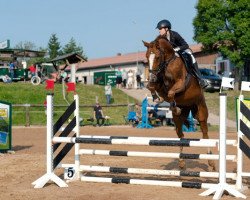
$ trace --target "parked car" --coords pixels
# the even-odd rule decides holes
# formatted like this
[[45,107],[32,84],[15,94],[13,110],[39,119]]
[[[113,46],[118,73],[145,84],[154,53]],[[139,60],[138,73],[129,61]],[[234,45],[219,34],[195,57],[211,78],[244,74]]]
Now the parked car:
[[[21,69],[14,69],[14,76],[13,81],[20,81],[25,79],[26,78],[27,80],[27,74],[28,74],[27,70]],[[9,68],[8,66],[0,66],[0,81],[3,81],[4,76],[7,75],[10,77]]]
[[201,73],[203,79],[205,79],[208,83],[208,85],[205,89],[205,91],[212,92],[221,90],[220,89],[222,80],[220,76],[219,75],[215,73],[215,71],[211,69],[203,68],[204,69],[199,69]]

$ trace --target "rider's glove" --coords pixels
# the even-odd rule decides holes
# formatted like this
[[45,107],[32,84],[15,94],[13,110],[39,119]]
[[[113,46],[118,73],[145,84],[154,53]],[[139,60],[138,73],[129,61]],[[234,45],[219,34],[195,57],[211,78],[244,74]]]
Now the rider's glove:
[[173,51],[177,52],[181,49],[178,47],[177,47],[173,49],[175,50]]

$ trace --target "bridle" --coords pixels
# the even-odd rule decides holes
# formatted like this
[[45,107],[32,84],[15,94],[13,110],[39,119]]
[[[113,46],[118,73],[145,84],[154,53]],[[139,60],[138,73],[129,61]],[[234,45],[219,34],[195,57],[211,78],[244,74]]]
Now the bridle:
[[176,57],[175,53],[168,59],[166,60],[164,57],[164,51],[162,49],[158,48],[156,49],[159,50],[160,54],[160,63],[157,69],[151,69],[148,71],[156,76],[161,72],[166,69],[169,64],[170,63],[176,59]]

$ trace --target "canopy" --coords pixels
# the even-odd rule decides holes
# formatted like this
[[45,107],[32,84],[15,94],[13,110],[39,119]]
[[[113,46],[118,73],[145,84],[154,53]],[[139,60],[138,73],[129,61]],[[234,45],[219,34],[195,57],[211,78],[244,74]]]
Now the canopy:
[[63,61],[67,64],[73,64],[81,62],[85,62],[87,60],[80,55],[76,53],[70,53],[68,54],[64,54],[66,55],[59,56],[47,62],[51,62],[54,63],[58,61]]

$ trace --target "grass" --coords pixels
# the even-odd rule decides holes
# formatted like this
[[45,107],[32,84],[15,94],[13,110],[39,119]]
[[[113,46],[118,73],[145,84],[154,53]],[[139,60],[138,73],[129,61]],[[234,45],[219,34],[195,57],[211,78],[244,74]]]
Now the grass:
[[[240,94],[240,91],[234,90],[230,90],[226,91],[222,91],[225,92],[227,95],[227,117],[232,120],[236,121],[236,98],[238,98]],[[205,97],[209,112],[214,114],[219,115],[219,93],[217,92],[211,93],[205,92]],[[243,92],[244,98],[249,99],[250,99],[250,93],[248,92]]]
[[[128,110],[128,106],[109,107],[105,107],[106,103],[106,100],[104,92],[104,86],[92,85],[77,84],[76,89],[77,93],[79,96],[80,105],[90,105],[87,107],[80,107],[80,118],[89,118],[93,116],[93,107],[97,99],[103,107],[104,114],[112,117],[110,121],[113,124],[123,124],[124,120],[123,115],[127,115]],[[35,86],[29,83],[18,82],[9,84],[0,83],[0,100],[8,102],[14,104],[36,104],[43,105],[46,98],[46,94],[45,85],[41,85]],[[29,123],[33,125],[42,125],[46,124],[46,118],[45,111],[44,107],[31,107],[27,108],[21,107],[13,107],[13,125],[25,125],[27,122],[26,113],[26,109],[29,109],[30,113],[29,119]],[[114,104],[123,104],[134,103],[135,101],[133,98],[128,96],[121,91],[113,87]],[[62,93],[62,84],[55,84],[54,97],[54,105],[68,105],[64,99]],[[58,119],[66,108],[56,107],[54,109],[54,122]],[[72,103],[73,99],[73,94],[69,93],[67,96],[67,101]]]
[[[79,96],[80,105],[89,105],[89,107],[80,107],[80,117],[85,119],[93,116],[93,107],[95,103],[97,98],[100,103],[103,107],[104,114],[111,117],[110,124],[124,124],[124,120],[123,115],[127,116],[128,108],[127,106],[110,107],[105,107],[106,103],[104,92],[104,86],[92,85],[77,84],[76,90]],[[46,98],[46,94],[45,85],[34,86],[29,83],[18,82],[9,84],[0,83],[0,100],[9,102],[13,104],[36,104],[43,105]],[[13,107],[13,125],[24,125],[28,123],[32,125],[46,125],[46,118],[45,111],[44,107],[34,107],[30,108],[18,107]],[[235,98],[239,96],[240,92],[231,90],[226,92],[228,97],[227,100],[227,110],[228,118],[232,120],[236,120]],[[209,93],[205,92],[206,103],[208,107],[209,113],[213,113],[219,115],[219,96],[218,92],[213,93]],[[128,96],[120,90],[113,88],[114,104],[123,104],[134,103],[136,100]],[[55,84],[54,99],[54,105],[67,105],[67,102],[63,99],[62,90],[62,84]],[[66,108],[56,107],[54,109],[54,121],[58,119]],[[72,102],[73,98],[73,94],[71,93],[67,95],[68,102]],[[250,98],[249,92],[242,93],[245,98]],[[26,109],[29,109],[30,114],[29,118],[26,115]],[[26,122],[28,118],[30,121]]]

